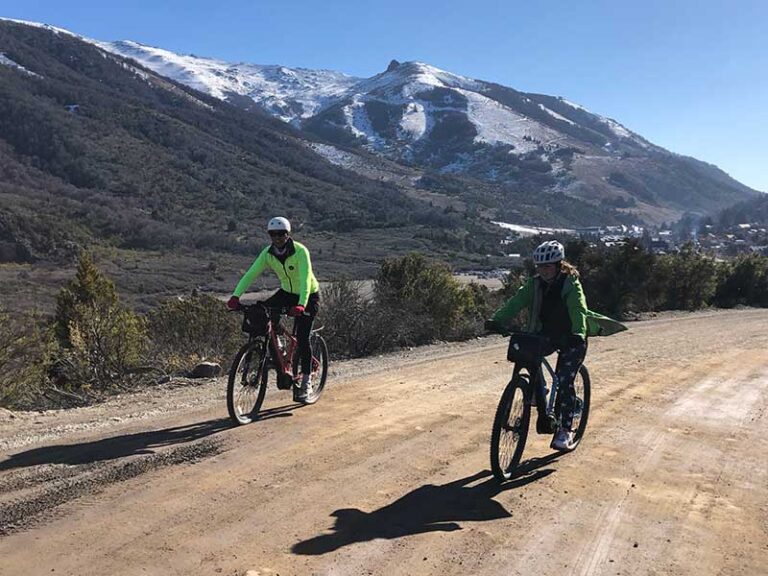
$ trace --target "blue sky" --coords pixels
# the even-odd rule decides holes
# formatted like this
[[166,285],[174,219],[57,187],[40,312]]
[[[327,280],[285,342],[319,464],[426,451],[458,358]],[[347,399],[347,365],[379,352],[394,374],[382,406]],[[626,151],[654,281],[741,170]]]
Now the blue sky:
[[179,52],[256,63],[331,69],[366,77],[384,70],[391,59],[418,60],[461,75],[497,82],[519,90],[561,96],[618,121],[653,142],[672,151],[713,163],[746,185],[768,192],[768,0],[645,0],[641,3],[618,0],[551,0],[547,2],[423,0],[417,3],[398,0],[370,3],[349,0],[181,1],[30,0],[0,1],[0,16],[49,23],[98,40],[129,39]]

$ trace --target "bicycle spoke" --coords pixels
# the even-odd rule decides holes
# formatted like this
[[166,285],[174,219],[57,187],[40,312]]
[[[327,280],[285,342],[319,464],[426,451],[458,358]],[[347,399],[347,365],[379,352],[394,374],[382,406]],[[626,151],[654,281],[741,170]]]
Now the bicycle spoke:
[[525,399],[521,389],[518,388],[513,395],[506,410],[505,419],[500,428],[499,435],[498,457],[501,468],[506,471],[512,466],[521,436],[524,423],[523,413],[525,408],[524,403]]
[[254,344],[246,344],[237,355],[236,360],[231,369],[227,389],[227,403],[230,416],[237,424],[246,424],[252,421],[256,417],[263,402],[266,389],[266,383],[263,379],[263,351],[265,346],[261,341]]
[[237,395],[236,402],[237,409],[240,414],[249,414],[252,410],[257,400],[259,391],[257,386],[246,385],[248,386],[242,386]]

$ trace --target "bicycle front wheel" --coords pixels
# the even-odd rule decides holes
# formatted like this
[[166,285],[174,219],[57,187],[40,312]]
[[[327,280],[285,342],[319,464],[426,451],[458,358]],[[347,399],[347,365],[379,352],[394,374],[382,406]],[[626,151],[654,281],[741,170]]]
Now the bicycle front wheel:
[[572,428],[574,432],[573,450],[580,442],[584,434],[587,425],[590,407],[591,389],[591,385],[589,373],[586,366],[582,365],[574,380],[575,404]]
[[248,424],[257,418],[265,397],[267,385],[267,368],[264,355],[265,348],[263,342],[248,343],[239,350],[234,359],[230,370],[227,389],[227,405],[230,418],[238,425]]
[[312,334],[310,337],[310,345],[312,357],[312,384],[311,388],[308,392],[305,403],[310,405],[318,401],[323,391],[327,378],[328,364],[328,352],[327,345],[323,337],[318,334]]
[[528,433],[531,412],[530,399],[526,397],[527,381],[519,375],[513,378],[504,390],[497,408],[492,428],[490,454],[491,466],[494,475],[500,482],[512,478],[523,452]]

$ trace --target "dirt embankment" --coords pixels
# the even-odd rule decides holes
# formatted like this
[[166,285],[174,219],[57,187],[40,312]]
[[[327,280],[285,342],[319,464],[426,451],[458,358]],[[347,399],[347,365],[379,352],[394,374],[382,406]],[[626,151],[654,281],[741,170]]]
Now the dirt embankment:
[[232,428],[227,420],[221,379],[193,387],[164,387],[115,399],[103,405],[74,411],[0,415],[0,574],[231,574],[611,574],[765,574],[768,561],[768,371],[768,309],[701,313],[632,323],[630,332],[591,341],[587,362],[594,382],[591,423],[580,449],[566,456],[550,451],[546,437],[530,436],[521,477],[499,486],[488,473],[488,443],[493,412],[509,372],[503,339],[493,337],[335,365],[323,400],[313,407],[299,408],[275,389],[269,391],[264,419],[246,427]]

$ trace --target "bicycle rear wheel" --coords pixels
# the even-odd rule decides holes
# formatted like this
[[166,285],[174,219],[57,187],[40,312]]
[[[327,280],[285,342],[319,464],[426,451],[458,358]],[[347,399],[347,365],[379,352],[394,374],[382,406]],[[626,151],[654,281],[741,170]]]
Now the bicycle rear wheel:
[[591,385],[589,373],[586,366],[582,365],[574,381],[574,388],[576,397],[572,427],[574,431],[573,449],[575,449],[580,442],[584,434],[587,425],[589,413],[591,393]]
[[[310,336],[311,364],[312,383],[306,397],[302,402],[305,404],[312,404],[318,401],[324,389],[327,377],[328,363],[328,352],[327,345],[323,337],[313,332]],[[296,379],[300,378],[300,372],[301,366],[298,348],[294,354],[293,363],[293,372]]]
[[267,368],[264,355],[265,347],[263,341],[245,344],[239,351],[234,359],[230,370],[227,389],[227,405],[230,418],[238,425],[248,424],[257,418],[265,397],[267,385]]
[[492,428],[490,452],[491,467],[494,475],[500,482],[512,478],[522,455],[528,432],[531,412],[530,399],[526,397],[528,383],[524,376],[516,375],[509,383],[503,393],[497,408]]
[[328,352],[327,345],[323,337],[318,334],[312,334],[310,337],[310,345],[312,356],[312,386],[307,395],[305,402],[307,404],[313,404],[319,399],[324,389],[327,377],[328,365]]

